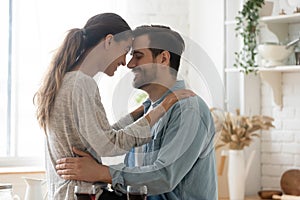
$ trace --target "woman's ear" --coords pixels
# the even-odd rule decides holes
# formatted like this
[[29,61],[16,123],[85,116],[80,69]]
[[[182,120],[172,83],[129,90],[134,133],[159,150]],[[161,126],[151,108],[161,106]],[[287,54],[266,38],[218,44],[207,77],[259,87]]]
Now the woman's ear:
[[106,34],[105,41],[105,49],[108,49],[110,47],[113,40],[113,35],[112,34],[108,34],[107,36]]
[[170,64],[170,59],[171,55],[170,57],[170,52],[165,50],[166,51],[163,51],[160,55],[160,63],[164,65],[169,66]]

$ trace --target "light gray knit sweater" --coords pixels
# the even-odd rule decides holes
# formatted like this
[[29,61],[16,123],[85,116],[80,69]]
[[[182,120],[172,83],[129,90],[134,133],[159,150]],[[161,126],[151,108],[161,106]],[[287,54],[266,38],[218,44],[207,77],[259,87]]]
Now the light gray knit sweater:
[[[56,160],[65,157],[75,156],[72,150],[72,146],[89,152],[101,163],[101,156],[111,156],[123,154],[134,146],[139,146],[150,141],[151,137],[149,122],[143,118],[134,123],[129,114],[112,126],[108,122],[105,111],[101,102],[98,86],[92,77],[86,75],[80,71],[73,72],[68,72],[65,76],[61,87],[56,97],[54,106],[50,116],[50,121],[46,138],[46,167],[48,190],[48,198],[58,200],[70,200],[74,199],[74,185],[91,185],[91,183],[76,181],[68,181],[61,178],[57,175],[55,168]],[[103,192],[98,186],[98,196]]]

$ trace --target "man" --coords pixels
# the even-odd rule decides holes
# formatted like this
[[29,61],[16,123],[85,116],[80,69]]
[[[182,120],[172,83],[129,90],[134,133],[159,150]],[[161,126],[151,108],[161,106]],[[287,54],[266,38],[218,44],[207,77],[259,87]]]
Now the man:
[[[206,104],[200,97],[195,96],[177,102],[152,128],[153,140],[149,143],[143,146],[143,159],[142,166],[135,166],[131,163],[130,167],[123,165],[106,166],[98,164],[93,161],[84,153],[76,150],[75,153],[85,157],[77,158],[67,158],[58,161],[57,169],[59,174],[66,179],[76,179],[88,181],[101,181],[109,183],[117,190],[127,185],[146,185],[148,189],[148,199],[191,200],[217,200],[217,178],[215,166],[215,155],[213,143],[215,133],[213,120]],[[181,89],[185,87],[183,81],[176,81],[177,72],[180,64],[181,55],[184,49],[184,42],[181,36],[176,32],[167,27],[159,26],[143,26],[136,28],[133,32],[134,37],[132,58],[128,64],[135,76],[133,82],[134,87],[144,90],[148,93],[149,98],[144,104],[144,113],[153,108],[163,100],[166,95],[175,90]],[[126,162],[131,162],[128,158]]]

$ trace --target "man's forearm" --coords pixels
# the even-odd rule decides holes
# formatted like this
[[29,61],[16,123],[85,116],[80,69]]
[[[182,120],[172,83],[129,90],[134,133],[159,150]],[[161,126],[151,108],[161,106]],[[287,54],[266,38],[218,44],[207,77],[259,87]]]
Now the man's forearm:
[[144,107],[142,106],[138,107],[137,109],[130,113],[131,116],[134,120],[135,121],[141,117],[143,116],[144,112]]

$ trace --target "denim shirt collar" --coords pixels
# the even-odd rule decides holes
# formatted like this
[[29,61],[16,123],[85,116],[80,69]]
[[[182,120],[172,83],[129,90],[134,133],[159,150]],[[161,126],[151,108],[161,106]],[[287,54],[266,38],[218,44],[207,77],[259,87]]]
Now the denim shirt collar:
[[177,80],[175,84],[174,84],[172,88],[171,88],[160,97],[162,98],[160,98],[156,101],[152,104],[152,103],[150,99],[149,98],[144,102],[143,103],[144,109],[144,113],[146,113],[150,107],[151,105],[151,103],[154,109],[158,104],[162,102],[165,97],[173,91],[179,90],[181,89],[185,89],[185,84],[183,80]]

